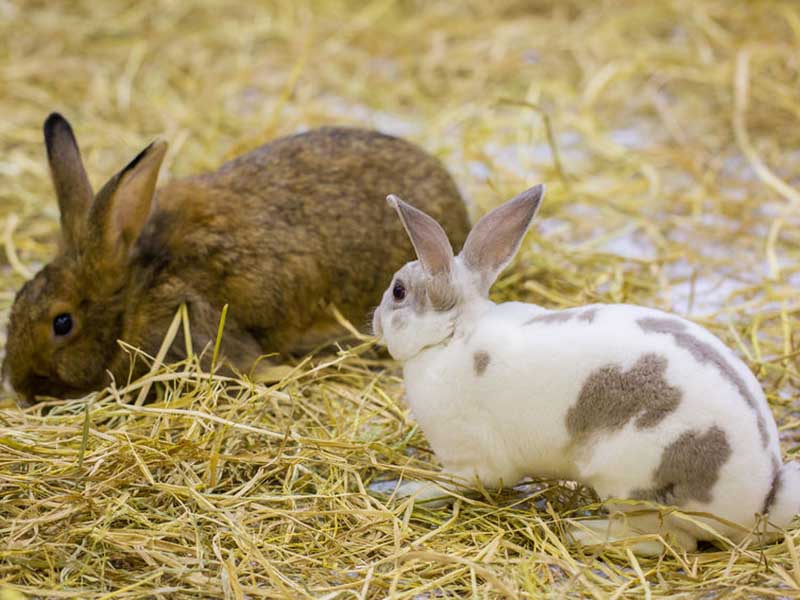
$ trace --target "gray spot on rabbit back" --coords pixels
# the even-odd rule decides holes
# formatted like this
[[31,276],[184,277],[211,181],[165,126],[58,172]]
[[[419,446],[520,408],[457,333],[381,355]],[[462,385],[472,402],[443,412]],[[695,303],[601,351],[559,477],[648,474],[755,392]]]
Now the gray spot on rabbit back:
[[772,479],[770,487],[765,497],[761,512],[763,514],[768,514],[782,486],[782,473],[780,461],[774,456],[772,458]]
[[592,323],[599,309],[596,307],[591,307],[586,309],[574,308],[547,312],[535,316],[523,323],[523,325],[538,324],[556,324],[569,322],[573,319],[587,323]]
[[563,310],[559,311],[553,311],[538,315],[526,321],[523,325],[527,325],[539,323],[544,324],[565,323],[572,319],[574,313],[569,310]]
[[688,351],[700,364],[711,364],[717,369],[721,376],[729,381],[737,390],[742,397],[755,412],[757,419],[757,424],[763,447],[767,446],[769,442],[769,435],[764,418],[751,391],[740,374],[716,348],[709,343],[698,338],[687,330],[687,325],[678,319],[668,318],[647,317],[637,320],[637,324],[644,331],[671,335],[678,346]]
[[650,353],[644,355],[626,372],[618,365],[607,365],[591,373],[582,386],[577,402],[568,410],[566,420],[567,430],[573,437],[586,435],[604,430],[611,431],[620,429],[633,419],[637,429],[652,428],[678,407],[682,396],[681,390],[667,382],[665,376],[668,361],[662,356]]
[[712,501],[712,490],[719,477],[720,471],[731,455],[732,451],[725,432],[716,425],[711,427],[703,434],[695,430],[686,431],[664,449],[659,465],[654,474],[654,487],[650,489],[637,489],[630,494],[633,499],[651,500],[664,504],[680,506],[691,500],[707,503]]
[[490,362],[490,355],[485,351],[476,351],[473,356],[473,367],[476,375],[479,376],[483,375],[487,368]]

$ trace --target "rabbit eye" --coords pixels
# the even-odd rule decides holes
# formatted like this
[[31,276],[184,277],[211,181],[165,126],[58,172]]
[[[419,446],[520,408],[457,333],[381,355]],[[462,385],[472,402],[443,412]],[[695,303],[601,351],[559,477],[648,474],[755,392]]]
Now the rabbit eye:
[[56,316],[53,321],[53,330],[56,336],[66,336],[72,330],[73,324],[71,315],[67,313],[63,313]]
[[393,296],[396,301],[402,301],[406,296],[406,291],[405,287],[402,282],[398,280],[395,283],[392,290]]

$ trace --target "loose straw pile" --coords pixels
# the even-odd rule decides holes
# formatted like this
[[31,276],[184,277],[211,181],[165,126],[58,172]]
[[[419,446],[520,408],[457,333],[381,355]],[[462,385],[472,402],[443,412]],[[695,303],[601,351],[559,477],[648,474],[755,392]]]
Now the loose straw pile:
[[[784,456],[797,455],[800,432],[797,325],[800,303],[800,86],[800,9],[795,2],[734,3],[721,0],[675,0],[656,3],[498,0],[466,3],[329,0],[267,3],[198,1],[37,3],[0,0],[0,209],[0,320],[4,325],[16,288],[54,254],[59,219],[44,160],[40,124],[51,110],[61,110],[74,124],[93,183],[98,186],[158,133],[172,142],[163,177],[196,173],[279,135],[330,122],[371,126],[415,140],[448,163],[477,215],[537,181],[548,183],[548,195],[535,232],[494,290],[495,296],[562,308],[590,302],[634,302],[675,311],[703,323],[738,351],[762,381],[781,430]],[[156,366],[147,378],[82,399],[20,411],[7,396],[0,403],[0,598],[255,598],[792,597],[800,587],[800,529],[791,529],[785,541],[766,547],[720,543],[688,556],[670,552],[658,560],[637,559],[622,545],[589,555],[564,546],[564,520],[596,515],[589,491],[547,480],[500,494],[478,490],[443,509],[417,506],[369,490],[393,488],[392,480],[436,478],[436,462],[404,404],[398,367],[367,341],[353,338],[290,365],[273,386],[202,373],[196,362]],[[157,390],[158,402],[136,405],[144,388]]]

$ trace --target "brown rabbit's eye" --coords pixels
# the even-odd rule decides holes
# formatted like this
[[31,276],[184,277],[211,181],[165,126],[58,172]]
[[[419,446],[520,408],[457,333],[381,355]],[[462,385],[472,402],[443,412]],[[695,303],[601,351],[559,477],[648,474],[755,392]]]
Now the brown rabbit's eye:
[[56,316],[53,321],[53,330],[56,336],[64,336],[69,334],[73,326],[72,318],[70,314],[66,313],[63,313]]
[[402,301],[406,296],[406,290],[402,282],[398,280],[395,283],[393,287],[393,295],[394,299],[398,301]]

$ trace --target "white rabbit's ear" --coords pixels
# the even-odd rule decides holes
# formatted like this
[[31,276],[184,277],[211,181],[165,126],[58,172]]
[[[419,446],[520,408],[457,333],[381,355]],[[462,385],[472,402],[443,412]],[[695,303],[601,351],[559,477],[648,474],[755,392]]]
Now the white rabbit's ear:
[[507,265],[516,253],[537,211],[544,193],[544,186],[540,184],[525,191],[499,207],[491,211],[478,221],[471,231],[460,255],[469,269],[478,274],[483,287],[482,292],[487,292],[499,274]]
[[94,228],[95,238],[101,249],[113,258],[123,258],[138,238],[150,215],[159,171],[167,149],[167,143],[162,140],[155,140],[105,185],[97,195],[90,216],[90,226]]
[[44,123],[44,137],[50,171],[59,206],[62,234],[66,247],[75,247],[84,234],[90,208],[94,195],[83,165],[78,145],[69,122],[58,113],[51,113]]
[[406,230],[413,245],[418,258],[425,272],[431,276],[450,273],[454,255],[451,245],[442,227],[430,216],[406,203],[395,195],[389,195],[386,200],[397,212],[403,225]]

